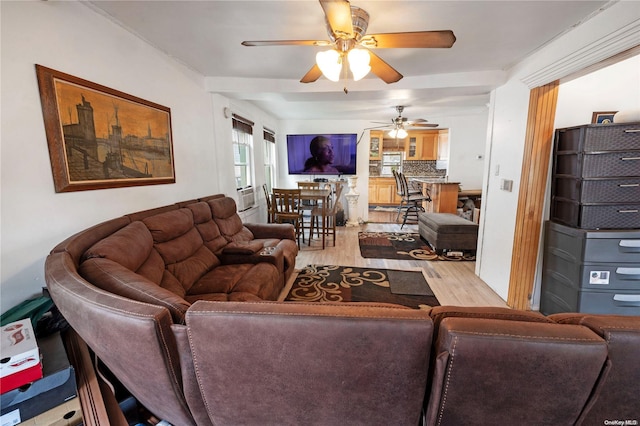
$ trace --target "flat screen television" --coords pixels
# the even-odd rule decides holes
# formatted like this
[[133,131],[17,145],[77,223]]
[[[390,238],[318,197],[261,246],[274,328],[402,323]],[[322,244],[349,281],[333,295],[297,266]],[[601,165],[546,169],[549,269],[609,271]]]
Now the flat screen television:
[[357,134],[299,134],[287,135],[288,172],[293,175],[356,175]]

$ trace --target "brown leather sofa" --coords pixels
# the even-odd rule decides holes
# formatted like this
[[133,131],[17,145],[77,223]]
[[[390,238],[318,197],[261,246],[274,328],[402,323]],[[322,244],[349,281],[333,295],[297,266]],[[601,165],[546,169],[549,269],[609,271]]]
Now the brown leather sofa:
[[118,379],[153,414],[175,425],[356,424],[448,425],[453,424],[600,424],[615,417],[637,418],[640,373],[634,359],[640,348],[640,318],[573,314],[546,317],[539,313],[493,308],[436,307],[430,310],[415,310],[394,305],[369,303],[298,303],[273,301],[294,268],[297,248],[291,225],[241,224],[232,198],[213,196],[127,215],[98,225],[74,235],[54,248],[46,261],[45,276],[51,296],[69,323]]

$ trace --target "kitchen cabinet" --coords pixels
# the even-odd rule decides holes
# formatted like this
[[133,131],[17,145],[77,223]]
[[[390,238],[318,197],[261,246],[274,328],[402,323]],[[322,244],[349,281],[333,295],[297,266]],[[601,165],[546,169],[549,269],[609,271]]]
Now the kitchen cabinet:
[[435,131],[410,131],[405,145],[405,160],[437,160],[439,133],[436,129]]
[[394,205],[399,204],[401,199],[396,190],[395,178],[385,177],[371,177],[369,180],[369,204],[376,205]]
[[381,160],[382,156],[383,140],[383,131],[377,130],[370,130],[370,154],[369,156],[370,160]]

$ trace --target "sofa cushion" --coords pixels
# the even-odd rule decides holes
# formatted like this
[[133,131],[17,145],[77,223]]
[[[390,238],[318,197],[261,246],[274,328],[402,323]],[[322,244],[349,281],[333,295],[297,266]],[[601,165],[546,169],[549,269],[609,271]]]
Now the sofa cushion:
[[261,250],[265,246],[259,241],[254,240],[250,241],[244,241],[232,242],[226,245],[223,249],[223,253],[228,254],[252,254],[256,253]]
[[213,219],[210,206],[205,202],[199,202],[188,205],[186,207],[192,211],[194,223],[202,238],[206,247],[210,249],[214,254],[218,254],[219,252],[228,242],[225,237],[221,234],[219,227]]
[[222,235],[229,241],[246,241],[255,239],[253,233],[247,228],[243,224],[241,219],[237,213],[235,200],[229,197],[224,197],[208,201],[212,214],[214,220],[218,226]]
[[605,341],[585,327],[550,323],[473,318],[450,318],[441,321],[439,334],[433,355],[436,361],[427,409],[427,424],[462,424],[471,419],[473,424],[490,425],[505,424],[556,425],[574,425],[589,398],[607,358],[607,350]]
[[98,287],[102,289],[126,298],[166,307],[170,311],[174,322],[183,324],[185,313],[190,306],[188,302],[171,291],[161,287],[155,283],[112,260],[104,258],[91,258],[83,262],[79,271],[83,277]]
[[93,258],[108,258],[133,271],[137,271],[148,259],[153,247],[153,240],[149,231],[142,222],[136,221],[122,228],[111,235],[99,241],[87,250],[83,255],[82,260]]
[[[164,261],[167,270],[182,286],[187,294],[192,285],[211,269],[219,265],[220,261],[205,245],[201,236],[194,224],[192,211],[188,207],[145,218],[143,221],[153,237],[154,246]],[[173,281],[168,277],[164,277],[163,281]]]
[[474,307],[452,306],[436,306],[431,309],[430,316],[434,323],[434,344],[437,339],[441,322],[445,319],[453,317],[462,318],[491,319],[514,321],[535,322],[551,323],[555,322],[547,318],[541,313],[534,311],[517,310],[508,308],[496,307]]
[[273,264],[265,262],[261,262],[256,264],[237,264],[221,265],[217,267],[209,272],[194,284],[187,294],[187,298],[198,295],[214,293],[223,293],[229,295],[233,293],[244,292],[253,294],[264,300],[276,300],[282,287],[279,271]]

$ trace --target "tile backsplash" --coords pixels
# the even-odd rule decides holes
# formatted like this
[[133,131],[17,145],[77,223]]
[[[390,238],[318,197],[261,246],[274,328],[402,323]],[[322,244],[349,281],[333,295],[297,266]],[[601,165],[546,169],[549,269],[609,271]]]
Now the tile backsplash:
[[403,171],[406,176],[424,176],[445,177],[447,170],[445,169],[436,169],[436,160],[416,160],[412,161],[403,161]]
[[[403,161],[402,165],[402,169],[406,176],[423,176],[444,177],[446,174],[446,169],[436,169],[436,160],[411,160],[409,161]],[[382,168],[381,161],[373,160],[369,162],[369,176],[380,176],[381,168]]]

